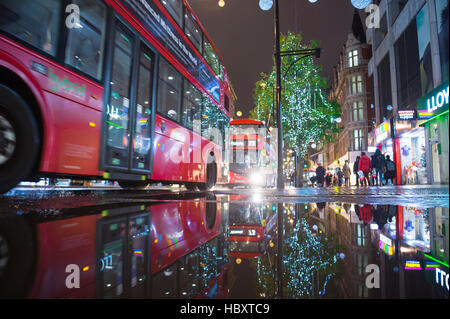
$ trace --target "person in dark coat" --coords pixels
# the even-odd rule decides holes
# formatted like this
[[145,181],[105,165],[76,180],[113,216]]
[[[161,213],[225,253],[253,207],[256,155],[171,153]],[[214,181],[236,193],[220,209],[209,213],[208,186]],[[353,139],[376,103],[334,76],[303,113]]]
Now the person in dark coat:
[[324,186],[325,174],[326,173],[324,168],[320,163],[319,165],[316,169],[316,174],[318,186],[322,187]]
[[391,160],[389,155],[387,155],[386,158],[385,166],[385,170],[384,177],[386,181],[386,184],[388,184],[388,181],[391,181],[392,185],[394,185],[394,179],[396,175],[396,167],[395,163]]
[[374,168],[376,173],[376,177],[375,181],[377,186],[381,186],[383,183],[383,168],[384,168],[386,164],[386,160],[384,156],[379,149],[377,149],[373,157],[372,163],[371,163],[373,168]]
[[357,156],[356,160],[353,166],[353,172],[356,176],[356,186],[359,187],[359,177],[358,175],[360,156]]

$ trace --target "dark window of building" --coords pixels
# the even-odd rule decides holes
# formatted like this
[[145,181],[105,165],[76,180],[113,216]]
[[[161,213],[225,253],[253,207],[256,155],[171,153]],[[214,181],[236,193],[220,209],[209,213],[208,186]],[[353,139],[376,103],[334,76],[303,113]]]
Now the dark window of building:
[[441,64],[442,72],[442,77],[443,81],[449,81],[449,0],[436,0],[436,10],[438,30],[438,39],[439,43]]
[[397,18],[404,8],[408,2],[408,0],[392,0],[388,5],[390,6],[391,20],[391,25],[395,22]]
[[418,50],[420,66],[420,75],[422,91],[422,96],[430,92],[434,88],[433,81],[433,74],[431,56],[430,31],[430,27],[428,9],[428,5],[424,5],[422,9],[419,12],[416,17],[417,32],[418,44]]
[[387,21],[386,14],[385,14],[381,17],[380,21],[379,28],[374,29],[376,30],[374,34],[374,45],[377,49],[386,36],[388,32]]
[[392,115],[392,92],[390,66],[389,53],[383,59],[379,65],[377,71],[378,69],[379,100],[381,121],[382,122],[384,121]]
[[369,126],[375,125],[376,123],[375,101],[374,81],[373,75],[369,77],[370,89],[370,100],[368,103],[368,112],[369,116],[368,121]]
[[394,45],[397,68],[397,72],[398,104],[400,108],[403,108],[413,104],[420,98],[422,92],[420,74],[419,50],[418,43],[416,22],[414,20],[407,28]]

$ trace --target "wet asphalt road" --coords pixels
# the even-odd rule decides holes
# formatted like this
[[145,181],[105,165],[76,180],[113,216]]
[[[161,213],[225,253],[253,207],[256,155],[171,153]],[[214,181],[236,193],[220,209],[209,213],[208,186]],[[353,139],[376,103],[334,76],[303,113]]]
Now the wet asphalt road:
[[[195,192],[176,187],[165,187],[142,190],[124,190],[114,187],[81,188],[69,187],[18,187],[0,198],[0,298],[179,298],[229,298],[244,299],[285,298],[292,299],[315,298],[448,298],[448,290],[434,280],[436,271],[448,273],[448,186],[402,186],[398,187],[338,188],[287,188],[282,191],[267,189],[230,189],[216,187],[212,192]],[[365,279],[368,265],[378,265],[381,276],[379,289],[368,288]],[[67,265],[79,267],[81,275],[80,287],[75,289],[67,285]]]

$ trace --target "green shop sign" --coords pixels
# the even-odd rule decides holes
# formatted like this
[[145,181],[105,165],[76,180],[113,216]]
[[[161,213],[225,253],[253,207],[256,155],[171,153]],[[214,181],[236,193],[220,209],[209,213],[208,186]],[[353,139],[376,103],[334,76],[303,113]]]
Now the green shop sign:
[[430,120],[438,116],[448,112],[449,108],[449,83],[448,81],[443,84],[417,101],[417,116],[418,120]]

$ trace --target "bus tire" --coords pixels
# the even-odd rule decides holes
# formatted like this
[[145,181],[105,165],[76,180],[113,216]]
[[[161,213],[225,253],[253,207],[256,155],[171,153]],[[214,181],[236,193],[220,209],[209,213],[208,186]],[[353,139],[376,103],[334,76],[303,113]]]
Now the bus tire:
[[145,189],[148,185],[149,183],[146,181],[118,181],[118,185],[119,184],[121,188],[128,189]]
[[196,191],[197,189],[197,185],[194,183],[184,183],[185,186],[187,190],[192,191]]
[[0,298],[26,298],[31,287],[35,275],[36,259],[36,250],[34,233],[31,227],[22,216],[0,216]]
[[207,164],[206,173],[206,183],[200,183],[198,184],[198,188],[202,191],[210,190],[210,189],[214,187],[217,181],[217,165],[214,160],[213,162]]
[[29,176],[35,166],[38,157],[40,145],[40,135],[37,122],[29,106],[17,93],[6,86],[0,84],[0,194],[5,193],[16,186],[22,180]]

